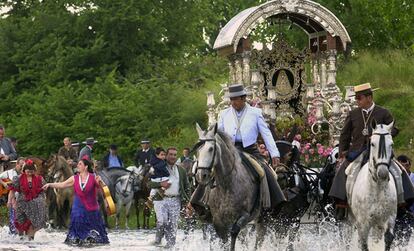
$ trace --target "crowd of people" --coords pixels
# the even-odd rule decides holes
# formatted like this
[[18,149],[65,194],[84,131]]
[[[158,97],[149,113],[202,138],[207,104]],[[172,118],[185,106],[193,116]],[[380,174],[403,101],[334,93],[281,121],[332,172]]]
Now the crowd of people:
[[[5,137],[5,127],[0,127],[0,184],[11,190],[8,196],[8,202],[10,221],[10,234],[25,234],[32,240],[37,230],[45,227],[47,216],[46,211],[45,192],[48,188],[61,189],[74,187],[74,201],[71,211],[71,222],[65,243],[78,245],[93,243],[107,244],[109,241],[99,208],[97,196],[103,183],[100,177],[94,174],[93,161],[93,148],[97,141],[93,138],[86,139],[79,153],[72,145],[70,138],[65,138],[58,152],[74,170],[75,175],[63,182],[55,183],[46,183],[43,177],[36,175],[34,160],[19,157],[11,140]],[[191,191],[188,173],[181,164],[192,159],[189,148],[184,148],[182,157],[178,158],[178,149],[172,146],[165,150],[161,147],[154,149],[148,139],[143,139],[134,159],[135,166],[152,165],[150,185],[151,190],[148,205],[153,206],[156,214],[156,234],[154,244],[159,245],[165,236],[168,248],[175,245],[180,210],[184,209],[189,214],[193,213],[194,205],[206,206],[200,202],[205,190],[195,191],[190,203]],[[229,135],[236,147],[242,152],[246,152],[264,161],[264,172],[267,179],[270,198],[269,207],[275,207],[286,199],[281,191],[271,166],[276,169],[280,161],[280,153],[260,110],[246,104],[246,92],[241,84],[229,86],[231,106],[219,114],[218,129]],[[345,168],[358,156],[362,154],[366,157],[369,150],[369,141],[372,130],[368,126],[373,118],[379,123],[389,124],[394,120],[388,110],[373,103],[373,91],[369,84],[355,86],[358,107],[349,113],[340,137],[339,152],[340,165],[336,173],[330,193],[335,200],[338,211],[348,206],[345,190]],[[414,197],[414,187],[407,179],[414,183],[414,173],[411,173],[411,160],[404,154],[396,159],[403,171],[401,177],[396,177],[392,170],[395,180],[402,179],[402,183],[395,182],[399,196],[399,206],[410,206]],[[108,152],[101,161],[103,169],[126,168],[115,144],[110,144]],[[291,145],[301,148],[301,138],[296,136]],[[12,160],[16,160],[15,168],[4,171]],[[257,143],[259,133],[264,141],[260,144]],[[399,130],[393,129],[393,135],[397,134]],[[248,161],[241,155],[243,163]],[[414,204],[410,208],[414,213]]]
[[[83,142],[84,146],[79,152],[78,144],[72,144],[70,137],[64,137],[63,145],[58,151],[58,155],[64,158],[69,166],[73,167],[74,175],[64,182],[46,183],[43,177],[36,174],[36,165],[33,160],[29,158],[19,157],[10,139],[5,136],[5,127],[0,125],[0,165],[2,169],[0,175],[0,184],[6,189],[10,190],[7,197],[7,205],[9,212],[9,234],[17,234],[30,240],[34,239],[35,233],[46,226],[48,220],[46,198],[46,192],[48,188],[58,189],[73,188],[74,198],[71,210],[70,223],[65,243],[72,245],[86,245],[105,244],[109,243],[108,235],[105,228],[98,201],[98,193],[102,194],[101,185],[105,185],[99,176],[95,174],[93,151],[94,145],[98,142],[92,138],[88,138]],[[149,140],[145,139],[140,142],[142,147],[136,152],[134,159],[135,166],[152,165],[150,186],[152,190],[149,198],[153,204],[157,220],[157,227],[155,244],[160,244],[162,237],[166,238],[168,247],[175,245],[176,234],[181,210],[189,200],[191,191],[187,176],[187,171],[178,164],[184,161],[192,159],[189,155],[189,148],[184,148],[182,157],[177,159],[177,148],[171,146],[166,150],[160,147],[153,149]],[[118,152],[116,144],[111,144],[108,149],[108,153],[100,160],[103,169],[125,168],[124,163]],[[15,162],[14,168],[9,167]]]

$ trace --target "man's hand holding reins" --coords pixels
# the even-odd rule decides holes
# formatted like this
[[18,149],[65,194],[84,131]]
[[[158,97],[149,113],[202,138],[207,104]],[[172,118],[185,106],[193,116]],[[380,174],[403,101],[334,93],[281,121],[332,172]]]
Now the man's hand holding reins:
[[277,157],[273,157],[272,160],[272,167],[275,168],[279,165],[280,161],[281,160]]

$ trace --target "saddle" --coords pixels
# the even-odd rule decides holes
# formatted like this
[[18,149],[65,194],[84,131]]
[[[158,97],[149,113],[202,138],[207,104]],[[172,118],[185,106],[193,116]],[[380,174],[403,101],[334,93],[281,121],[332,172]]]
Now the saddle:
[[269,208],[272,206],[271,193],[269,189],[269,185],[268,180],[266,176],[266,172],[265,168],[267,168],[268,172],[270,171],[272,175],[276,176],[272,168],[268,167],[268,164],[263,160],[259,159],[253,155],[243,151],[240,151],[240,156],[244,165],[249,170],[253,177],[255,177],[256,181],[259,185],[259,191],[257,207],[261,205],[265,208]]
[[241,152],[248,161],[250,163],[245,163],[250,167],[252,172],[254,171],[255,173],[253,174],[254,176],[259,178],[260,180],[264,178],[262,177],[265,177],[265,172],[263,168],[263,167],[259,161],[255,159],[252,155],[245,152]]

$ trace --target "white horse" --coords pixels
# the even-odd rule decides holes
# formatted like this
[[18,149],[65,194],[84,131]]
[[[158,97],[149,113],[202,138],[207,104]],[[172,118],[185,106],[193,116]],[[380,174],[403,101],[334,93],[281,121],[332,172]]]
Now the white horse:
[[384,236],[385,244],[385,250],[390,250],[391,245],[394,237],[394,228],[397,211],[397,193],[394,180],[389,170],[392,158],[392,151],[393,141],[390,133],[394,123],[387,125],[372,123],[373,132],[371,137],[369,161],[362,167],[351,190],[346,192],[351,193],[350,199],[351,219],[356,225],[359,237],[359,245],[362,250],[368,250],[368,237],[371,230],[375,241],[378,243]]
[[129,214],[131,206],[134,201],[134,193],[139,189],[138,184],[140,184],[143,178],[142,174],[143,170],[141,166],[138,168],[135,166],[130,166],[126,168],[129,172],[129,173],[120,177],[116,181],[115,187],[116,207],[116,216],[115,225],[118,230],[119,226],[119,222],[120,214],[122,206],[125,206],[125,214],[126,218],[125,223],[125,229],[129,229],[128,223],[129,219]]

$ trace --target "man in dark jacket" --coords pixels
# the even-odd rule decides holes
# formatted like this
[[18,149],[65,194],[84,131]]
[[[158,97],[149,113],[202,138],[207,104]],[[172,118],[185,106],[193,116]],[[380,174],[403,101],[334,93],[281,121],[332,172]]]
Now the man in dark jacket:
[[[341,133],[339,145],[339,153],[341,165],[338,170],[334,179],[329,195],[334,198],[338,209],[342,209],[347,207],[346,187],[346,178],[345,169],[362,154],[364,155],[361,167],[368,160],[369,152],[369,147],[370,137],[372,133],[371,123],[374,119],[379,124],[391,124],[394,120],[392,116],[388,110],[375,104],[373,100],[373,90],[370,83],[354,86],[355,96],[358,106],[358,108],[352,110],[348,115]],[[397,192],[403,190],[402,183],[397,181],[405,178],[403,177],[397,177],[396,173],[391,170],[393,165],[391,165],[390,171],[393,175],[396,181]],[[392,130],[391,134],[394,138],[398,134],[398,130],[394,127]],[[407,189],[405,192],[413,195],[406,195],[409,197],[414,195],[414,190]],[[344,210],[338,210],[342,215]],[[399,203],[404,202],[399,199]],[[404,171],[402,175],[404,176]]]
[[98,142],[99,141],[94,140],[94,138],[87,138],[86,141],[85,141],[81,143],[86,144],[86,146],[82,148],[79,154],[79,160],[84,159],[88,159],[86,160],[92,161],[93,159],[92,153],[93,147],[94,144]]
[[118,154],[117,149],[118,151],[117,145],[113,144],[111,144],[109,148],[109,150],[108,154],[105,155],[102,161],[103,163],[103,168],[107,169],[114,168],[122,168],[124,167],[123,162],[121,158]]
[[72,143],[70,138],[69,137],[65,137],[63,141],[64,145],[64,146],[61,147],[58,152],[58,155],[64,157],[69,165],[73,167],[71,168],[75,168],[77,163],[78,158],[76,150],[72,147]]
[[17,158],[17,154],[15,149],[12,145],[9,139],[5,137],[5,127],[2,125],[0,125],[0,172],[2,172],[6,169],[8,168],[10,161],[14,160]]
[[141,149],[138,150],[135,157],[135,161],[134,162],[137,167],[142,165],[143,166],[149,163],[151,159],[155,154],[155,153],[154,149],[150,146],[150,141],[146,139],[145,139],[141,141]]

